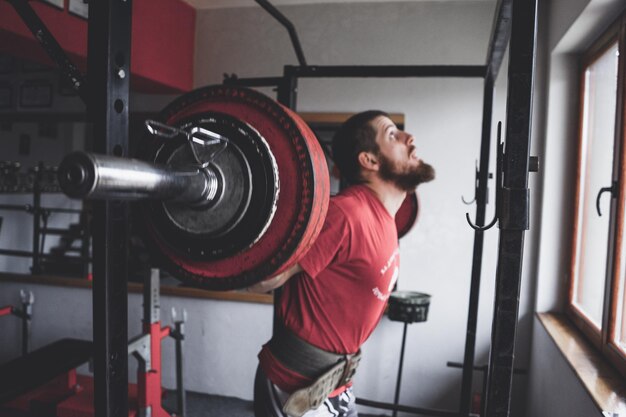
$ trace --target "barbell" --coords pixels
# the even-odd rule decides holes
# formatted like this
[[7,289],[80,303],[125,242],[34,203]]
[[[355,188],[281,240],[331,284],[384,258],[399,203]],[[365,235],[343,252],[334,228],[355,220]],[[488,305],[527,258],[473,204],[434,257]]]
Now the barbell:
[[[59,166],[58,175],[62,190],[70,197],[89,199],[122,199],[135,201],[136,219],[145,243],[160,266],[188,285],[214,290],[228,290],[246,287],[282,272],[297,262],[315,241],[324,223],[330,195],[329,174],[325,156],[315,134],[297,114],[255,90],[230,86],[207,86],[183,95],[171,103],[153,120],[146,121],[146,130],[136,159],[77,152],[67,155]],[[410,195],[396,218],[399,234],[406,233],[415,221],[417,209],[417,196]]]

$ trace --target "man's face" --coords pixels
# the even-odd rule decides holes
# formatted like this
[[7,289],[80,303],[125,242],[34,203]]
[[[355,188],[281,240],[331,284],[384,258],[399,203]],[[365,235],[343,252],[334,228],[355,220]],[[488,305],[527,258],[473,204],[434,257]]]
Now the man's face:
[[404,191],[410,192],[414,191],[419,184],[430,181],[434,179],[435,173],[432,166],[424,162],[418,157],[413,136],[406,132],[399,130],[393,122],[387,117],[383,116],[379,116],[371,122],[377,132],[376,141],[379,147],[378,158],[380,166],[379,174],[381,179],[393,183],[400,189]]

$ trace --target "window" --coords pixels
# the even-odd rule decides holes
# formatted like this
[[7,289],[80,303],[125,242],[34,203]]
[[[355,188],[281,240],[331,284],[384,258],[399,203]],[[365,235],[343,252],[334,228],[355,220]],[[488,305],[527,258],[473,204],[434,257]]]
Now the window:
[[626,376],[626,309],[624,305],[626,296],[626,240],[624,234],[626,227],[626,174],[625,99],[626,17],[622,16],[614,25],[593,44],[582,59],[580,83],[580,99],[577,182],[572,251],[568,313],[575,323],[619,370]]

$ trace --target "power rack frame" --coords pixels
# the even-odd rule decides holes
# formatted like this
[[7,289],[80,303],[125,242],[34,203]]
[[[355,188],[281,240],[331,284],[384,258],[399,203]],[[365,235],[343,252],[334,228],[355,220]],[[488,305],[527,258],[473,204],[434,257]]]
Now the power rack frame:
[[[476,77],[484,79],[483,113],[479,167],[476,173],[476,215],[468,317],[459,410],[436,410],[373,402],[360,403],[380,408],[441,417],[470,415],[472,373],[474,369],[475,340],[487,201],[494,86],[505,52],[509,47],[508,90],[506,117],[506,152],[497,157],[502,158],[501,189],[496,203],[500,231],[492,337],[482,415],[489,417],[509,417],[513,368],[513,356],[517,324],[522,266],[524,233],[529,227],[529,201],[528,174],[531,167],[530,139],[536,39],[537,0],[498,0],[486,62],[483,66],[454,65],[446,66],[313,66],[307,64],[293,24],[266,0],[255,1],[288,29],[300,66],[284,66],[283,75],[278,77],[252,78],[225,77],[224,84],[258,87],[276,86],[278,101],[291,109],[296,110],[298,79],[304,78],[368,77],[389,78],[434,77]],[[128,105],[130,69],[130,37],[132,0],[102,0],[90,3],[88,38],[88,80],[84,80],[25,0],[6,0],[11,3],[86,104],[89,120],[94,124],[94,151],[121,156],[128,155]],[[94,204],[93,290],[95,407],[97,417],[121,417],[127,415],[128,404],[127,316],[128,207],[125,202],[111,201]]]

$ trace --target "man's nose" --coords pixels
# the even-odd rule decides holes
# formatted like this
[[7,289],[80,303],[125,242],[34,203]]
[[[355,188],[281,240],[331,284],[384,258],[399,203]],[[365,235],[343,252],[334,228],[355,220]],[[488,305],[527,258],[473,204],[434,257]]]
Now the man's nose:
[[412,134],[405,132],[405,140],[407,145],[411,145],[414,141],[414,136]]

